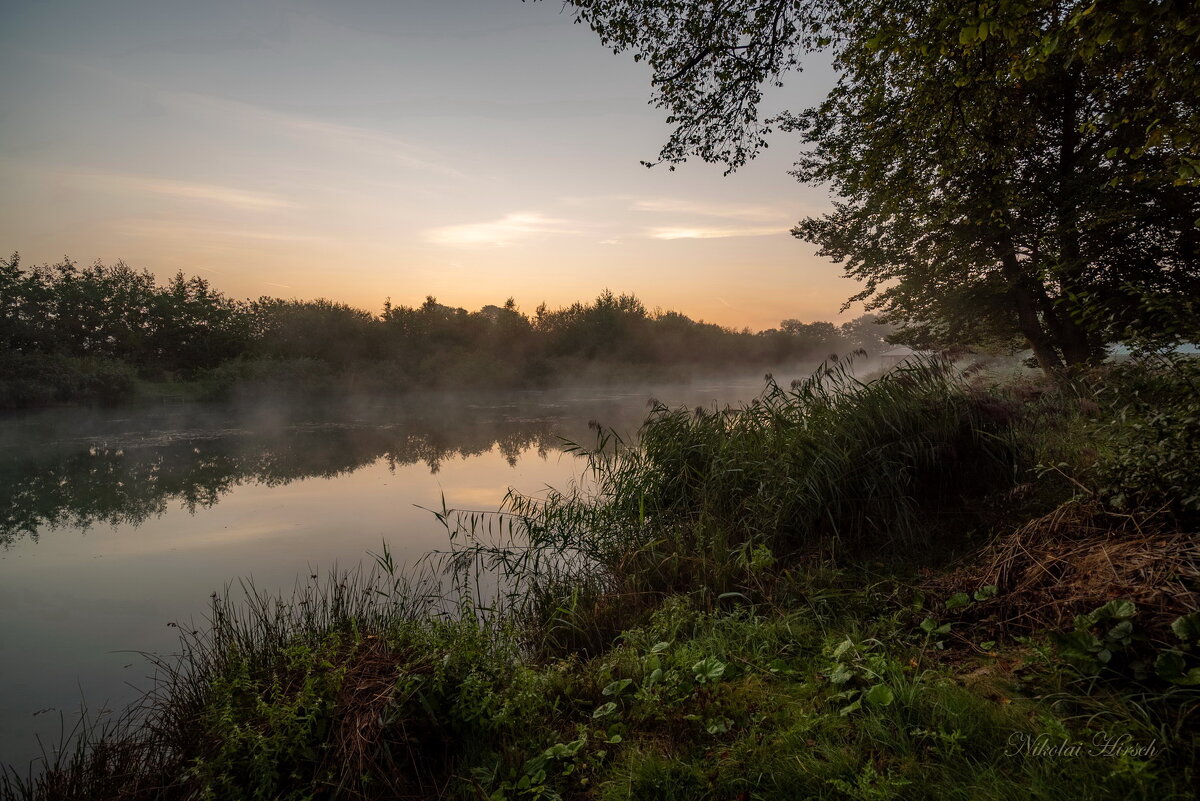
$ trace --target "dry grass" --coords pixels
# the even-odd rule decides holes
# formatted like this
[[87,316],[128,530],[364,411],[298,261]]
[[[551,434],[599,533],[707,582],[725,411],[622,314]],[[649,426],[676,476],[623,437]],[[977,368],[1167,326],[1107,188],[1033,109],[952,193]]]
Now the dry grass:
[[[334,797],[347,798],[386,797],[400,799],[429,797],[432,788],[438,786],[437,773],[428,763],[438,750],[436,744],[428,740],[429,726],[413,725],[396,712],[409,707],[414,690],[406,690],[406,677],[428,674],[431,667],[411,653],[400,653],[382,636],[366,635],[344,665],[345,672],[332,716],[335,726],[327,758],[332,775],[338,777]],[[374,787],[363,787],[363,777],[373,777]]]
[[1057,630],[1070,627],[1074,617],[1113,599],[1127,599],[1138,605],[1140,622],[1149,632],[1162,633],[1176,617],[1200,610],[1200,540],[1165,514],[1116,514],[1087,499],[1068,501],[1046,515],[1033,519],[968,558],[963,566],[949,573],[932,575],[924,584],[924,590],[940,597],[993,584],[1000,590],[996,598],[973,606],[963,612],[1003,635],[1027,634],[1046,629]]

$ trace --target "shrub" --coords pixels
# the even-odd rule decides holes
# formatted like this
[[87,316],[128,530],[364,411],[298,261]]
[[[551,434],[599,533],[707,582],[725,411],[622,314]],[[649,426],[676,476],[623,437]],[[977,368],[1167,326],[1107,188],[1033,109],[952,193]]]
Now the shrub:
[[1122,512],[1139,507],[1143,511],[1164,510],[1193,519],[1200,511],[1200,399],[1200,359],[1182,357],[1153,364],[1131,363],[1114,370],[1108,391],[1115,399],[1115,414],[1099,428],[1099,435],[1107,447],[1095,467],[1094,481],[1099,495],[1110,506]]
[[119,361],[97,358],[78,358],[49,354],[31,354],[9,351],[0,353],[0,408],[15,408],[77,402],[109,405],[130,399],[134,393],[136,374],[132,367]]

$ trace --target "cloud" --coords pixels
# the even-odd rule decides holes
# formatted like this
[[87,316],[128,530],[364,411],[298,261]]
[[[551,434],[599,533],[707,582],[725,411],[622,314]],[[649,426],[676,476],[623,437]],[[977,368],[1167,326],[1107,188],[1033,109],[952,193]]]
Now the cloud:
[[676,198],[644,198],[633,201],[631,208],[636,211],[696,215],[759,222],[784,221],[790,219],[790,214],[786,211],[765,206],[746,206],[706,203]]
[[226,243],[241,242],[280,242],[311,245],[328,242],[327,237],[311,234],[298,234],[291,231],[240,227],[215,226],[165,219],[132,219],[115,224],[112,229],[118,235],[182,241],[187,243],[202,242],[222,242]]
[[271,127],[319,146],[385,159],[408,168],[461,178],[464,173],[444,163],[437,155],[426,149],[381,131],[283,112],[253,104],[195,93],[174,92],[159,94],[160,101],[171,108],[192,116],[200,115],[226,122],[232,121],[253,128]]
[[145,180],[139,185],[144,191],[190,199],[203,200],[245,209],[263,209],[296,208],[299,204],[276,195],[250,191],[216,185],[165,180]]
[[796,210],[792,205],[786,208],[763,205],[751,205],[705,202],[692,199],[662,196],[656,197],[644,197],[628,194],[602,194],[585,196],[572,195],[560,197],[558,202],[570,206],[618,205],[630,211],[657,214],[670,214],[690,217],[699,216],[760,223],[778,222],[782,224],[793,220]]
[[231,207],[241,210],[268,210],[299,207],[297,203],[279,195],[214,184],[154,178],[139,175],[82,170],[66,170],[59,173],[60,177],[70,181],[96,186],[104,189],[166,196],[212,203]]
[[704,239],[766,236],[784,234],[788,232],[788,228],[775,226],[767,227],[692,227],[668,227],[648,229],[645,234],[648,238],[663,240],[692,239]]
[[436,244],[458,246],[507,246],[517,241],[543,234],[555,235],[578,233],[571,221],[547,217],[537,212],[514,212],[494,221],[445,226],[432,229],[426,232],[426,240]]

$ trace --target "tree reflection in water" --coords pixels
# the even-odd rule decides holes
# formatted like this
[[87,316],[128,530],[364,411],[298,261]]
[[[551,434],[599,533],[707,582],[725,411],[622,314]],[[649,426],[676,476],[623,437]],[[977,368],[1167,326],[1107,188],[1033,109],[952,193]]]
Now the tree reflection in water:
[[178,504],[192,512],[212,506],[233,488],[250,482],[274,487],[309,477],[337,477],[385,459],[391,469],[420,462],[436,474],[445,460],[497,451],[513,466],[530,449],[543,458],[558,449],[560,427],[552,416],[516,417],[494,410],[464,406],[431,416],[404,419],[398,422],[356,421],[279,422],[263,428],[205,426],[146,430],[39,442],[11,435],[0,449],[0,546],[7,546],[26,536],[34,541],[45,531],[63,527],[136,526]]

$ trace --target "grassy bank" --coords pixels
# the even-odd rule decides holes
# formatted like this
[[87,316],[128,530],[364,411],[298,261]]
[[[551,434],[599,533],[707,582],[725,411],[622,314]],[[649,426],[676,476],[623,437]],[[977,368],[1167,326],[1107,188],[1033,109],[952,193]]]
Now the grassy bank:
[[86,737],[39,774],[8,773],[1,792],[12,798],[398,798],[577,799],[1194,798],[1200,678],[1196,527],[1200,497],[1192,465],[1200,459],[1194,364],[1129,364],[1059,384],[991,383],[930,361],[861,385],[836,364],[790,388],[770,383],[758,401],[740,410],[653,410],[636,443],[624,443],[602,428],[585,449],[591,473],[582,485],[534,499],[511,494],[496,514],[438,510],[452,541],[440,563],[455,580],[452,592],[400,578],[385,549],[374,573],[318,579],[291,598],[215,598],[210,628],[185,635],[182,661],[160,664],[160,683],[140,708]]

